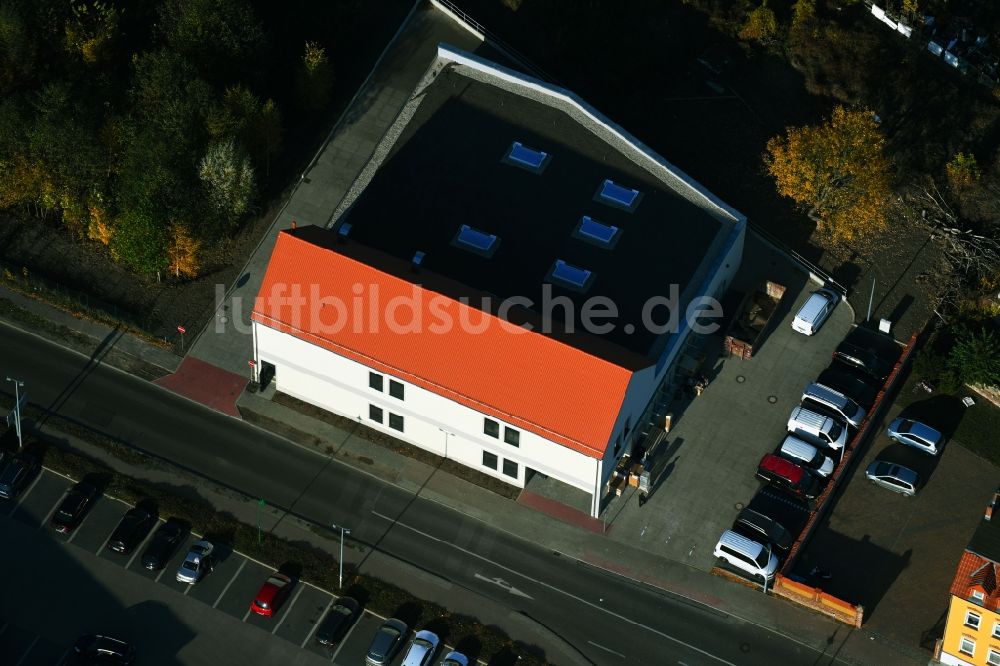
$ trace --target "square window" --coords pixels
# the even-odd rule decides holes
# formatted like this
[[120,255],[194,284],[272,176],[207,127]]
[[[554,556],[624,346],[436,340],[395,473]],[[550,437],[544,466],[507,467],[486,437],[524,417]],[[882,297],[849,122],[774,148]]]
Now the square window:
[[391,397],[396,398],[400,400],[404,400],[404,385],[400,382],[390,379],[389,384],[389,393]]
[[373,372],[369,372],[369,387],[378,391],[383,391],[383,375]]
[[599,187],[595,198],[603,203],[619,208],[630,211],[634,210],[637,206],[641,197],[640,192],[617,183],[607,178]]
[[978,590],[971,590],[971,598],[977,601],[981,602],[984,600],[985,596],[983,592]]
[[505,427],[504,432],[504,440],[506,443],[519,448],[519,431],[515,429],[509,427]]
[[496,421],[488,418],[484,418],[484,434],[485,434],[491,437],[499,439],[499,423]]
[[974,656],[975,648],[975,641],[971,639],[963,636],[960,640],[960,644],[959,651],[970,656]]
[[389,427],[398,431],[403,432],[404,430],[404,417],[400,415],[389,413]]
[[515,140],[502,161],[515,165],[536,173],[541,173],[546,167],[550,157],[549,153],[526,146],[520,142]]
[[991,666],[1000,666],[1000,651],[991,648],[988,653],[987,658],[987,663]]
[[379,423],[383,423],[384,416],[382,408],[378,407],[374,405],[369,405],[369,419]]
[[992,634],[994,638],[1000,638],[1000,623],[994,623],[993,627],[993,631]]
[[503,474],[516,479],[518,476],[518,464],[510,460],[504,459],[503,464]]
[[965,619],[965,625],[978,630],[980,623],[980,615],[977,613],[971,611],[967,611]]
[[498,456],[490,452],[484,450],[483,453],[482,464],[487,467],[496,470],[498,465]]

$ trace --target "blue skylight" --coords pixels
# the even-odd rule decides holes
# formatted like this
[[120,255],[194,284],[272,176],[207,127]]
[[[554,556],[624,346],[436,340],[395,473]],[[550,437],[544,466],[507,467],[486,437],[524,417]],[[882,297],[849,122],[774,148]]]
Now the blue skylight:
[[622,186],[607,178],[603,183],[599,192],[599,197],[606,203],[631,210],[636,205],[640,195],[639,191]]
[[581,289],[585,287],[592,276],[592,272],[588,270],[577,267],[567,263],[561,259],[557,259],[551,274],[553,278],[572,286]]
[[474,250],[484,253],[489,253],[493,248],[498,239],[496,235],[489,234],[472,228],[467,225],[462,225],[456,239],[458,243],[466,246]]
[[345,222],[341,224],[341,225],[338,231],[339,235],[345,237],[350,233],[352,226],[349,222]]
[[548,153],[530,148],[523,145],[515,140],[505,158],[517,165],[538,173],[543,170],[549,157]]
[[610,226],[602,223],[586,215],[582,217],[578,232],[579,234],[587,239],[598,243],[604,246],[610,246],[615,238],[619,230],[617,226]]

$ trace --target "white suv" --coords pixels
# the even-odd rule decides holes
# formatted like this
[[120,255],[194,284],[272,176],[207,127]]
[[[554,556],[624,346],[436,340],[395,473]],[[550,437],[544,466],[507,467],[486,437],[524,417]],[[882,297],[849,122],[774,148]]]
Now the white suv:
[[778,568],[779,561],[776,555],[771,552],[771,548],[738,534],[728,529],[721,536],[714,550],[715,556],[721,558],[731,565],[748,573],[751,577],[765,580],[769,582],[773,579]]

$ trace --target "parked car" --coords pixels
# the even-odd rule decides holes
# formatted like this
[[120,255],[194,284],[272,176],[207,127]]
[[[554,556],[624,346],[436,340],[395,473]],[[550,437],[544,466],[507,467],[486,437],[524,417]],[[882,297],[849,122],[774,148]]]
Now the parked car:
[[409,627],[399,619],[392,618],[383,622],[373,637],[365,659],[366,666],[387,666],[400,649]]
[[128,554],[139,544],[156,522],[156,515],[144,508],[136,507],[127,511],[113,532],[107,543],[107,548],[122,554]]
[[177,570],[176,581],[191,584],[197,583],[214,565],[214,545],[206,540],[200,540],[192,545],[184,560]]
[[401,663],[401,666],[430,666],[439,644],[439,637],[434,633],[427,630],[420,630],[413,638]]
[[810,336],[816,333],[835,308],[840,299],[840,294],[830,288],[820,288],[811,294],[793,318],[791,325],[794,331]]
[[721,536],[714,549],[715,556],[755,578],[767,581],[772,580],[777,570],[779,562],[777,557],[769,547],[727,529]]
[[907,497],[913,496],[917,490],[919,482],[919,475],[910,469],[891,462],[876,460],[866,469],[865,475],[872,483]]
[[802,395],[802,404],[808,407],[819,405],[836,412],[846,423],[855,428],[859,428],[867,415],[867,411],[848,396],[832,387],[827,386],[820,383],[810,383],[805,388]]
[[80,637],[73,646],[71,663],[82,665],[108,665],[112,664],[126,666],[133,663],[135,656],[135,650],[133,646],[121,640],[107,636],[99,635],[86,635]]
[[737,517],[733,525],[733,531],[757,542],[771,544],[774,550],[786,555],[794,540],[792,535],[776,520],[750,508],[744,508]]
[[860,347],[852,343],[844,341],[833,351],[833,359],[846,366],[865,373],[880,384],[886,380],[892,368],[890,364],[883,359],[873,350]]
[[837,367],[833,367],[824,370],[817,379],[817,383],[836,389],[852,399],[859,405],[867,410],[871,408],[877,398],[878,388],[868,383],[874,380],[864,374],[862,378],[846,369],[842,370]]
[[915,420],[903,418],[897,418],[888,426],[887,433],[890,439],[932,455],[937,455],[940,451],[943,441],[942,433],[933,428]]
[[778,450],[778,455],[783,458],[803,467],[807,470],[822,478],[828,478],[835,469],[834,461],[814,446],[792,435],[787,435]]
[[444,658],[441,663],[441,666],[468,666],[469,660],[467,656],[460,652],[456,651],[450,651]]
[[185,525],[175,519],[170,519],[156,529],[142,557],[142,565],[149,570],[158,570],[163,567],[174,553],[187,534],[187,529]]
[[38,469],[38,461],[32,456],[25,454],[19,454],[14,456],[0,472],[0,498],[9,500],[17,497]]
[[322,645],[333,645],[340,641],[346,632],[357,618],[361,606],[354,598],[345,596],[337,599],[317,629],[315,636],[316,641]]
[[290,577],[278,571],[267,578],[249,607],[253,612],[266,617],[271,617],[286,599],[293,585]]
[[772,486],[767,485],[760,487],[747,504],[746,508],[753,510],[779,523],[791,534],[793,538],[798,536],[809,520],[811,513],[811,508],[807,500]]
[[758,465],[757,476],[767,483],[786,490],[809,500],[818,496],[822,488],[818,479],[810,474],[803,468],[791,462],[772,454],[765,454]]
[[83,481],[74,485],[67,493],[50,520],[50,524],[57,532],[64,533],[70,532],[78,526],[86,512],[98,495],[98,490],[93,484]]
[[820,413],[823,408],[810,406],[809,408],[800,405],[793,409],[787,422],[787,431],[798,438],[813,444],[835,452],[839,457],[842,453],[847,443],[847,428],[835,415]]

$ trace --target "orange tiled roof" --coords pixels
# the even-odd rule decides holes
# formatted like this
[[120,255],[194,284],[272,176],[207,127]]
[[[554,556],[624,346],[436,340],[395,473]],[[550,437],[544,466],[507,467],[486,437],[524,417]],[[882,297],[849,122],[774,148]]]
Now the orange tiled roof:
[[[594,458],[603,457],[633,372],[541,334],[520,329],[492,315],[379,270],[334,250],[311,243],[284,231],[279,235],[252,314],[253,320],[392,375]],[[419,310],[423,323],[417,332],[390,332],[383,318],[377,332],[367,332],[367,325],[346,325],[332,332],[335,313],[321,320],[330,330],[308,322],[309,317],[294,317],[291,306],[267,298],[272,294],[286,294],[296,284],[307,301],[302,312],[310,312],[310,286],[315,285],[319,298],[336,298],[349,306],[375,286],[382,309],[392,298],[420,296]],[[472,334],[456,324],[449,331],[433,332],[427,323],[437,321],[438,315],[447,315],[454,322],[467,321],[484,329]],[[396,318],[401,322],[409,321],[405,314]]]
[[952,595],[965,599],[969,597],[969,590],[973,587],[980,587],[986,595],[982,605],[989,609],[996,609],[1000,603],[1000,592],[997,588],[997,575],[996,568],[997,564],[970,551],[965,551],[961,558],[950,589]]

